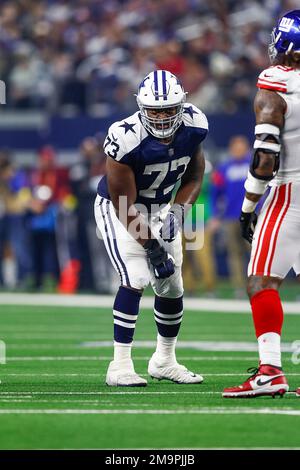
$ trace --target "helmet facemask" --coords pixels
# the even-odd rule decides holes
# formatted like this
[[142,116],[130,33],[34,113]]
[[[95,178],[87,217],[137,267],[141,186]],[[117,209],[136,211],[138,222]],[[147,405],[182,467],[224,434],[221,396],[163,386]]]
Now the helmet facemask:
[[[171,137],[181,125],[183,117],[183,108],[185,100],[181,100],[183,101],[177,105],[173,106],[161,107],[155,107],[145,106],[141,104],[138,99],[138,103],[140,110],[142,123],[146,130],[155,137],[162,139]],[[163,118],[149,115],[153,109],[158,114],[164,111],[169,115]]]
[[268,47],[268,53],[271,64],[272,63],[274,62],[278,54],[278,52],[275,46],[276,45],[276,41],[275,28],[273,28],[271,35],[271,41]]

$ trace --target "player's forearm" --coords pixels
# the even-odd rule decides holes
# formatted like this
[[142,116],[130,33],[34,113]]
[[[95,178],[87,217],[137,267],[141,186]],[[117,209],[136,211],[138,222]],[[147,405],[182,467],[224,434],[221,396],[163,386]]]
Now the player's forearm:
[[178,190],[175,198],[174,203],[184,205],[190,205],[194,204],[198,197],[200,193],[201,189],[202,177],[200,181],[191,181],[180,186]]
[[259,152],[260,159],[258,165],[255,170],[256,178],[249,172],[245,185],[246,192],[245,193],[245,197],[242,208],[242,212],[251,212],[255,210],[257,204],[266,190],[269,182],[273,177],[273,172],[274,160],[272,156],[263,152]]
[[284,117],[286,109],[286,104],[282,97],[273,91],[260,89],[256,96],[254,105],[256,117],[256,122],[255,131],[256,139],[254,143],[254,153],[245,185],[246,192],[242,208],[242,212],[253,212],[258,202],[267,189],[269,183],[276,175],[279,169],[281,144],[281,133],[284,123]]
[[178,190],[175,199],[174,203],[185,205],[189,207],[194,204],[197,199],[199,195],[201,190],[203,177],[205,169],[205,161],[202,149],[200,146],[190,162],[187,170],[181,181],[181,185]]
[[251,201],[255,203],[259,202],[260,198],[261,200],[262,194],[257,194],[251,193],[246,191],[245,193],[245,197],[250,201]]
[[154,238],[148,224],[146,222],[142,215],[138,212],[133,203],[127,208],[120,207],[118,204],[113,204],[115,209],[116,214],[118,218],[121,222],[125,228],[136,241],[143,246],[148,239]]
[[242,206],[242,212],[246,213],[253,212],[262,196],[262,194],[258,194],[252,193],[246,191],[245,194],[244,200]]
[[242,206],[242,212],[247,213],[254,211],[259,201],[265,192],[267,187],[268,181],[260,180],[254,178],[249,172],[244,186],[246,190],[245,195]]

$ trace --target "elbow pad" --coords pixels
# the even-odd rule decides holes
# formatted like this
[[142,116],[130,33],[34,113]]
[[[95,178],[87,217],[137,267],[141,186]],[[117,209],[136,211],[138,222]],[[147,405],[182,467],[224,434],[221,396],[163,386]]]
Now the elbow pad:
[[[255,150],[252,161],[250,167],[250,172],[253,177],[265,181],[269,181],[273,179],[276,175],[279,169],[280,165],[280,152],[281,148],[280,131],[279,127],[269,124],[258,124],[255,128],[256,139],[254,143],[254,150]],[[261,176],[257,174],[255,170],[259,165],[260,157],[259,150],[271,155],[274,159],[273,173],[269,176]],[[271,137],[272,142],[268,141]]]

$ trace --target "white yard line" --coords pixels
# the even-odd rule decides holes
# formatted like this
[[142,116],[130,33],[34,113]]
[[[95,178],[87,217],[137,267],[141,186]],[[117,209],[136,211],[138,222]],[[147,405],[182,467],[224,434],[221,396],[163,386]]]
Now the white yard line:
[[[235,351],[242,352],[240,351],[249,352],[257,352],[257,343],[253,342],[229,341],[192,341],[179,341],[175,344],[177,349],[185,349],[187,348],[202,351],[216,351],[227,352]],[[103,341],[89,342],[91,341],[81,343],[83,348],[87,347],[89,348],[96,347],[113,347],[113,341]],[[134,341],[133,346],[135,348],[156,348],[156,341]],[[294,352],[295,348],[294,348],[292,343],[281,343],[281,352]]]
[[41,391],[39,392],[35,391],[29,392],[25,391],[1,391],[0,396],[23,396],[50,395],[57,396],[55,395],[78,396],[89,396],[128,395],[178,395],[187,394],[185,395],[194,394],[203,394],[207,395],[216,394],[220,396],[221,392],[205,391],[186,391],[181,391],[116,391],[118,392],[111,391],[103,392],[97,391],[93,392],[93,391],[88,392],[70,391],[65,392],[63,391]]
[[[200,351],[225,352],[257,352],[257,343],[252,342],[232,341],[195,341],[178,341],[176,345],[177,349],[191,349]],[[109,348],[113,347],[113,341],[89,341],[80,343],[81,347],[86,349]],[[134,349],[145,348],[155,349],[156,345],[156,341],[134,341]],[[282,352],[294,352],[295,350],[293,343],[282,343],[281,348]],[[39,356],[42,357],[51,357],[49,356]],[[10,360],[15,360],[14,358],[10,358]],[[67,355],[62,357],[68,357]],[[9,347],[9,342],[7,346]]]
[[[14,377],[104,377],[107,375],[104,373],[83,373],[85,372],[79,373],[7,373],[3,372],[1,375],[2,378],[7,376]],[[236,377],[245,376],[249,376],[249,373],[244,372],[242,373],[202,373],[206,377],[210,376],[212,377],[216,376],[217,377],[231,377],[238,376]],[[286,376],[300,376],[300,373],[285,373]],[[139,374],[140,376],[145,377],[149,377],[149,374]]]
[[[37,333],[33,333],[31,332],[26,334],[20,333],[15,334],[11,333],[6,335],[6,341],[7,343],[10,339],[15,340],[31,340],[29,341],[36,340],[70,340],[81,341],[85,337],[91,338],[98,341],[99,337],[95,331],[93,334],[89,333],[84,334],[82,333],[69,334],[49,333],[45,334]],[[5,335],[0,332],[2,339]],[[105,337],[107,338],[107,334]],[[54,345],[55,347],[55,342]]]
[[277,415],[300,416],[300,410],[290,409],[260,408],[262,409],[252,408],[233,408],[219,407],[217,408],[205,408],[183,409],[151,409],[147,410],[133,409],[101,409],[103,410],[95,409],[0,409],[0,414],[37,414],[76,415],[144,415],[199,415],[203,414],[230,415],[251,414],[256,415]]
[[11,352],[11,350],[14,350],[39,350],[37,351],[44,350],[55,350],[59,349],[70,350],[77,350],[82,348],[82,346],[77,344],[71,344],[73,345],[65,344],[58,344],[54,343],[50,344],[37,344],[39,343],[31,344],[15,344],[11,343],[8,341],[6,341],[7,346]]
[[[54,294],[29,294],[7,293],[0,293],[0,305],[27,305],[50,306],[79,307],[84,307],[89,308],[93,307],[99,308],[103,307],[112,308],[114,300],[114,296],[81,295],[70,295],[66,296]],[[221,313],[250,313],[251,309],[248,300],[222,299],[185,298],[185,308],[190,310],[201,311],[213,311]],[[285,313],[294,314],[300,314],[300,302],[284,302],[283,305]],[[149,297],[143,296],[141,304],[142,308],[153,308],[154,297]]]
[[[121,395],[175,395],[221,395],[222,392],[212,391],[188,391],[184,390],[172,391],[133,391],[109,391],[105,392],[97,391],[82,392],[78,391],[24,391],[0,391],[0,397],[4,397],[7,398],[7,396],[16,397],[34,397],[38,395],[61,396],[98,396]],[[287,392],[286,395],[294,396],[296,392]]]
[[[173,450],[177,451],[184,450],[191,450],[189,451],[198,450],[271,450],[269,451],[278,450],[300,450],[300,447],[261,447],[233,447],[230,446],[226,447],[191,447],[187,448],[183,447],[178,448],[168,447],[166,448],[160,447],[159,451],[162,452],[165,450]],[[81,451],[88,450],[92,451],[93,450],[99,450],[104,451],[111,450],[115,451],[115,448],[86,448],[82,447],[84,448],[80,448]],[[136,450],[157,450],[154,448],[140,447]],[[62,449],[66,451],[71,450],[79,450],[76,448],[68,448],[70,447]],[[122,448],[122,451],[132,450],[132,448]],[[51,450],[53,449],[48,449]]]
[[[91,361],[112,360],[111,356],[18,356],[14,357],[7,357],[7,362],[15,362],[48,361]],[[203,356],[192,356],[194,357],[186,356],[178,357],[178,360],[201,361],[257,361],[257,357],[255,356],[248,357],[216,356],[207,357]],[[149,357],[134,357],[134,361],[141,360],[149,360]]]
[[[46,400],[40,399],[34,403],[37,404],[43,403],[48,404],[63,404],[67,403],[68,405],[75,404],[93,406],[100,405],[111,406],[115,407],[116,403],[112,401],[102,400]],[[23,399],[7,398],[5,399],[1,399],[0,403],[15,403],[32,404],[32,399]],[[131,407],[135,407],[146,408],[152,406],[149,404],[145,404],[130,402]]]

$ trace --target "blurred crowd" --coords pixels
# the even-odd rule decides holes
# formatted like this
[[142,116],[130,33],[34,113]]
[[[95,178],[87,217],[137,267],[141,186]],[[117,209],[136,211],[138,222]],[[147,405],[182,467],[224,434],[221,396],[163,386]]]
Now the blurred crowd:
[[[80,158],[68,168],[58,165],[56,151],[50,146],[42,147],[37,155],[37,166],[33,168],[24,168],[14,165],[13,155],[4,149],[0,151],[0,287],[27,290],[40,290],[46,292],[74,293],[78,291],[106,293],[114,292],[118,284],[118,280],[108,259],[103,240],[97,236],[93,208],[98,182],[105,173],[105,156],[102,150],[103,136],[85,138],[80,147]],[[224,160],[213,167],[208,161],[202,191],[196,203],[204,210],[191,211],[187,220],[185,233],[188,241],[188,229],[204,231],[204,244],[202,249],[185,250],[184,269],[185,288],[188,294],[197,294],[201,291],[214,297],[220,276],[228,276],[237,297],[243,292],[249,248],[240,235],[238,220],[250,158],[249,141],[243,136],[237,135],[231,138]]]
[[130,112],[135,110],[134,94],[143,77],[155,68],[167,69],[180,77],[191,101],[206,112],[231,112],[250,108],[255,90],[255,80],[258,74],[268,63],[267,48],[272,27],[276,18],[284,11],[299,7],[298,0],[182,0],[2,0],[0,6],[0,77],[7,83],[8,103],[13,108],[43,108],[52,113],[74,114],[84,112],[101,117],[112,112]]
[[[275,20],[285,11],[299,7],[299,0],[103,0],[2,0],[0,4],[0,77],[7,86],[7,105],[3,111],[37,109],[50,114],[57,113],[66,117],[87,114],[98,117],[108,117],[115,112],[119,116],[136,111],[135,93],[140,82],[152,69],[167,69],[178,76],[189,93],[188,99],[207,113],[231,114],[237,111],[248,113],[252,108],[256,77],[269,63],[267,47]],[[80,291],[113,292],[119,282],[109,262],[103,242],[96,233],[93,208],[98,181],[105,173],[105,157],[102,150],[103,135],[84,138],[75,157],[69,159],[68,167],[62,167],[56,151],[50,144],[36,151],[35,164],[22,166],[22,160],[7,149],[0,150],[0,288],[69,293]],[[215,295],[220,277],[229,278],[237,298],[243,293],[249,247],[240,237],[238,219],[250,157],[249,143],[244,136],[234,135],[220,161],[208,162],[202,191],[197,202],[205,208],[196,230],[204,228],[204,245],[202,249],[185,251],[184,268],[185,290],[191,295],[199,293],[199,289],[207,295]],[[191,211],[186,225],[194,228],[200,213]]]
[[104,248],[96,236],[93,207],[98,182],[105,172],[105,159],[101,149],[103,144],[95,137],[87,137],[80,146],[81,159],[67,168],[58,165],[54,149],[50,145],[41,148],[37,156],[37,166],[32,168],[14,165],[11,153],[4,149],[0,151],[0,286],[29,290],[56,291],[63,293],[71,293],[81,289],[109,291],[111,284],[111,273],[109,269]]

